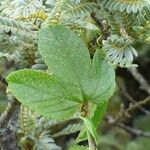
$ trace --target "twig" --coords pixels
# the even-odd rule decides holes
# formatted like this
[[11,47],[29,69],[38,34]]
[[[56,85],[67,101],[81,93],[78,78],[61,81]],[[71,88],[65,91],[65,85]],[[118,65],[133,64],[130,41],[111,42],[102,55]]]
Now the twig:
[[[123,82],[119,80],[118,83],[118,85],[120,89],[122,94],[126,97],[128,101],[132,102],[134,104],[138,103],[137,102],[137,101],[133,99],[129,93],[127,91],[125,87]],[[138,108],[143,112],[148,115],[150,115],[150,111],[146,110],[145,108],[140,105],[138,105]]]
[[150,132],[144,132],[141,130],[130,127],[125,125],[121,123],[116,123],[117,126],[120,127],[130,133],[137,136],[142,136],[143,137],[150,138]]
[[119,127],[134,135],[138,136],[147,137],[145,138],[150,138],[150,132],[144,132],[141,130],[137,129],[127,126],[122,123],[116,122],[116,118],[115,120],[114,118],[110,116],[106,116],[105,118],[108,122],[110,125],[114,125]]
[[150,96],[150,86],[144,77],[138,72],[137,68],[134,67],[129,69],[130,72],[137,81],[137,83],[138,81],[141,86],[141,89],[145,90]]
[[147,137],[145,138],[150,138],[150,132],[144,132],[141,130],[137,129],[127,126],[122,123],[119,122],[121,118],[122,119],[125,117],[129,117],[129,113],[130,113],[141,106],[149,102],[150,102],[150,96],[148,96],[148,97],[141,101],[140,101],[137,103],[131,106],[123,112],[116,118],[114,118],[110,116],[106,116],[106,118],[109,124],[111,124],[119,127],[122,128],[128,132],[134,135],[138,136]]
[[126,110],[124,113],[126,117],[127,116],[128,117],[131,112],[132,112],[141,106],[147,104],[149,101],[150,103],[150,96],[149,96],[143,100],[136,103],[137,104],[132,105],[127,109]]
[[128,108],[120,113],[119,113],[115,119],[116,120],[112,120],[117,123],[118,122],[123,119],[128,117],[132,117],[130,115],[130,113],[137,109],[143,105],[144,105],[149,102],[150,102],[150,96],[148,96],[148,97],[143,100],[142,100],[138,102],[133,105],[132,105]]

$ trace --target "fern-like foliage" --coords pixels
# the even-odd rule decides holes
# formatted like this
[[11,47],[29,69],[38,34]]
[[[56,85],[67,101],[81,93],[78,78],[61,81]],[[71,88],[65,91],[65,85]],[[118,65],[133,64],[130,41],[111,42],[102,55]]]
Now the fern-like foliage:
[[130,36],[135,37],[135,34],[132,28],[134,27],[132,26],[136,26],[140,25],[140,22],[137,22],[137,18],[136,18],[135,14],[128,14],[125,12],[122,13],[116,12],[114,14],[113,12],[113,16],[111,13],[106,13],[108,14],[105,13],[107,17],[108,21],[108,23],[110,26],[110,30],[111,34],[115,34],[120,35],[126,34]]
[[70,124],[62,130],[59,132],[53,135],[52,137],[56,137],[55,138],[60,136],[67,135],[74,133],[75,133],[81,130],[82,126],[82,124],[80,123],[76,124]]
[[31,28],[28,26],[24,25],[24,24],[13,19],[12,19],[5,17],[0,16],[0,20],[1,32],[9,33],[10,31],[10,34],[17,34],[15,33],[26,35],[31,36]]
[[32,149],[35,150],[39,149],[40,150],[44,147],[45,149],[52,150],[56,149],[61,150],[61,148],[55,144],[54,139],[57,138],[58,138],[64,135],[67,135],[78,132],[81,128],[82,124],[83,123],[79,122],[78,118],[76,118],[63,122],[61,122],[53,120],[47,120],[46,118],[42,117],[38,117],[32,112],[27,108],[24,106],[21,107],[21,112],[18,125],[18,139],[21,146],[22,147],[26,148],[25,150],[29,150],[27,148],[28,147],[30,146],[30,150]]
[[142,11],[144,7],[149,7],[150,5],[150,1],[148,0],[103,0],[103,6],[104,6],[111,11],[118,11],[122,12],[126,11],[128,13],[135,13],[140,12]]
[[137,56],[137,52],[136,51],[131,45],[132,39],[131,41],[130,37],[123,37],[115,35],[111,35],[113,36],[107,38],[107,40],[104,40],[103,43],[103,49],[106,53],[106,58],[107,60],[115,65],[118,65],[122,67],[125,67],[136,66],[132,64],[133,60],[133,56]]
[[33,150],[41,150],[45,149],[48,150],[61,150],[61,148],[55,144],[55,143],[54,139],[51,138],[48,132],[43,132],[39,137],[39,139],[37,140],[35,140],[35,144],[33,148]]
[[[26,40],[21,34],[21,37],[17,35],[9,35],[5,33],[2,33],[0,37],[0,58],[6,58],[2,60],[9,61],[13,61],[19,63],[23,63],[28,61],[27,56],[27,52],[29,56],[30,53],[29,46],[31,49],[31,45],[26,43],[28,41],[24,42]],[[23,41],[19,40],[22,39]],[[25,52],[24,50],[25,47]]]
[[19,62],[21,57],[19,52],[17,51],[14,52],[10,54],[11,53],[8,53],[0,52],[0,58],[5,58],[10,61],[12,61]]
[[73,27],[80,25],[78,24],[87,23],[83,20],[85,20],[89,17],[91,12],[96,8],[96,5],[94,3],[90,2],[78,2],[78,3],[74,1],[68,0],[60,0],[55,3],[54,7],[51,12],[49,16],[48,22],[51,23],[60,23],[68,25],[70,25],[75,26]]
[[[19,16],[30,16],[28,15],[33,14],[38,10],[44,10],[45,6],[44,8],[42,0],[16,0],[10,1],[12,0],[5,0],[7,1],[3,1],[2,4],[2,9],[1,7],[2,12],[1,12],[3,16],[12,17],[10,18],[15,18]],[[8,5],[9,3],[9,7]]]
[[66,8],[64,12],[63,13],[64,15],[68,15],[71,17],[69,18],[74,17],[80,17],[88,15],[92,12],[95,7],[96,9],[96,5],[94,3],[90,2],[82,2],[78,3],[69,2],[65,3],[64,5],[61,5],[65,8]]
[[48,16],[48,14],[42,10],[39,10],[35,11],[35,13],[31,14],[30,14],[27,16],[20,16],[16,18],[20,20],[34,19],[32,18],[37,19],[46,20]]
[[19,20],[24,21],[28,21],[32,23],[35,29],[39,30],[41,28],[41,24],[48,18],[48,14],[44,11],[42,10],[39,10],[35,11],[35,13],[31,14],[30,14],[27,16],[20,16],[16,18]]
[[35,53],[35,63],[32,67],[32,69],[41,70],[47,70],[47,66],[46,65],[41,57],[41,56],[37,50]]
[[[41,22],[47,18],[47,16],[45,12],[45,7],[42,0],[22,0],[24,1],[16,0],[12,1],[6,0],[8,1],[3,1],[2,4],[3,5],[1,14],[4,16],[18,20],[21,20],[27,23],[28,21],[30,24],[32,23],[36,25],[35,27],[39,27],[41,24]],[[9,7],[8,5],[9,2]]]
[[149,44],[150,42],[150,37],[149,39],[150,35],[150,23],[149,19],[150,15],[150,10],[148,9],[144,9],[140,15],[139,13],[137,17],[138,21],[139,22],[141,23],[135,26],[133,26],[133,31],[134,31],[137,38],[142,40]]
[[26,107],[22,105],[21,105],[18,123],[19,130],[21,130],[18,132],[22,132],[20,134],[28,135],[33,129],[35,125],[35,117],[33,113],[34,112],[30,112],[32,111]]
[[[105,53],[106,51],[106,60],[113,63],[115,65],[117,65],[123,67],[128,67],[132,66],[133,56],[137,56],[137,52],[135,50],[132,46],[131,43],[139,39],[144,41],[145,42],[150,43],[150,29],[149,21],[150,11],[150,1],[148,0],[105,0],[101,1],[99,0],[98,3],[101,7],[101,12],[100,17],[107,22],[109,33],[108,31],[109,36],[107,39],[107,43],[105,40],[103,43],[103,49]],[[123,40],[124,41],[121,47],[122,51],[122,52],[118,49],[120,45],[117,46],[117,42],[112,41],[117,38],[116,37],[119,39],[114,41],[119,41]],[[109,44],[112,42],[114,44]],[[125,40],[128,39],[130,40]]]
[[54,125],[54,122],[50,124],[49,125],[49,121],[48,121],[43,117],[38,118],[36,115],[27,108],[24,106],[22,106],[20,115],[18,127],[19,127],[18,133],[18,137],[19,143],[21,146],[23,150],[42,150],[43,148],[49,150],[61,150],[61,148],[55,144],[55,142],[50,133],[50,128],[46,129],[47,125],[50,127],[52,125]]

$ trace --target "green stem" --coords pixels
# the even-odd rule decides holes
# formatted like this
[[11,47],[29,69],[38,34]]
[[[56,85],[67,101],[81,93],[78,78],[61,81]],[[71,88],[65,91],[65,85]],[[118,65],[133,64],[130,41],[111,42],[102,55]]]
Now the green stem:
[[89,150],[98,150],[94,139],[90,132],[87,130],[87,134],[89,147]]

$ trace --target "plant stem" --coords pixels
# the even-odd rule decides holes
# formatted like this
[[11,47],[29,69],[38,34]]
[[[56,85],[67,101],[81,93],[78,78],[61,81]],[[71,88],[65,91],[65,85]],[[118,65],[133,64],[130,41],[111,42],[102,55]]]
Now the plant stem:
[[87,134],[89,147],[89,150],[98,150],[94,139],[90,132],[87,130]]

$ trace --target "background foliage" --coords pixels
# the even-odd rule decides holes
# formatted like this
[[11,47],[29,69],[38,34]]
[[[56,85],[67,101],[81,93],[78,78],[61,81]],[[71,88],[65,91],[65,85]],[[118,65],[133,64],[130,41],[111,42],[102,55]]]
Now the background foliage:
[[[116,75],[117,89],[110,101],[106,114],[99,129],[100,140],[99,149],[112,150],[143,150],[150,150],[149,140],[150,136],[149,117],[150,114],[149,109],[150,103],[149,99],[150,91],[150,73],[149,69],[150,61],[150,52],[149,48],[150,40],[150,0],[127,0],[123,1],[119,0],[36,0],[0,0],[0,7],[0,75],[4,77],[8,76],[12,71],[23,69],[47,70],[47,66],[44,62],[38,50],[38,37],[39,31],[46,26],[60,24],[70,29],[74,32],[81,38],[88,49],[92,59],[97,48],[100,49],[104,60],[108,63],[113,65],[116,70]],[[25,106],[21,105],[19,114],[15,111],[10,121],[8,122],[7,127],[16,133],[17,144],[24,150],[33,149],[33,150],[50,149],[60,150],[63,149],[86,149],[81,146],[74,145],[74,141],[82,127],[82,122],[75,117],[70,120],[64,121],[49,120],[38,115]],[[6,87],[0,83],[0,113],[2,114],[7,106],[13,98],[9,91],[6,92]],[[5,139],[0,137],[0,144],[3,149],[10,147],[10,149],[16,145],[12,143],[8,143],[9,138],[14,140],[14,134],[5,130]],[[79,145],[87,145],[86,140]],[[5,123],[5,127],[1,127],[2,132],[6,127]],[[138,68],[131,68],[137,66],[138,64]],[[103,111],[101,106],[100,110]],[[45,54],[45,57],[49,55]]]

